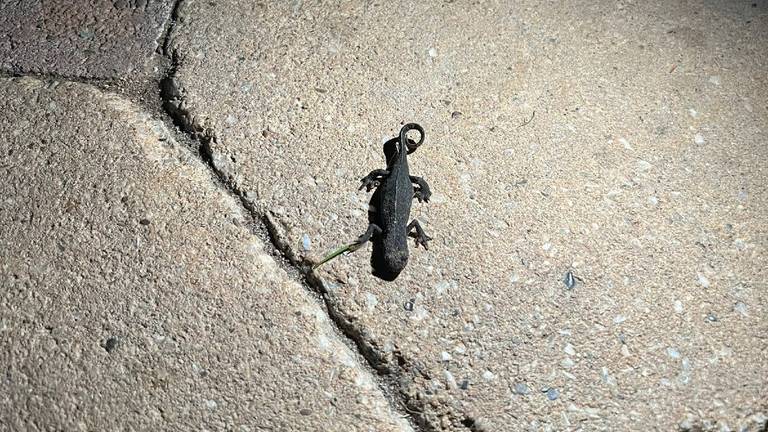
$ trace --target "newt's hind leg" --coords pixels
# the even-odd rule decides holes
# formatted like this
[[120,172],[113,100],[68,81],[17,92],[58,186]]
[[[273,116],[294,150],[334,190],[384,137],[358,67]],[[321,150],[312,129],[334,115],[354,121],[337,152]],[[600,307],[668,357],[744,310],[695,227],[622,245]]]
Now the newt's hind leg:
[[414,198],[418,199],[419,202],[428,202],[431,196],[431,192],[429,187],[426,181],[421,177],[414,176],[410,176],[410,181],[418,187],[414,189]]
[[358,238],[354,243],[356,249],[360,247],[367,242],[371,240],[372,236],[381,234],[382,230],[379,226],[373,223],[370,223],[365,233]]
[[365,188],[368,193],[374,188],[378,187],[381,180],[390,174],[389,171],[382,169],[378,169],[372,171],[365,177],[361,179],[361,185],[359,191]]
[[420,225],[417,219],[415,219],[407,226],[406,231],[410,237],[414,237],[416,241],[416,248],[420,245],[424,246],[425,249],[428,250],[428,246],[427,242],[433,239],[426,234]]

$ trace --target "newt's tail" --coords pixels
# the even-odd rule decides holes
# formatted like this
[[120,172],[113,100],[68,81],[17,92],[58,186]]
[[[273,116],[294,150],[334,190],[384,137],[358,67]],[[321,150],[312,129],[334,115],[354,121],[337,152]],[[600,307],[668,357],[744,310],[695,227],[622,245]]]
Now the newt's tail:
[[[402,127],[399,135],[400,141],[400,147],[398,150],[400,153],[400,157],[404,159],[405,154],[409,154],[415,151],[424,141],[425,137],[425,133],[422,127],[415,123],[408,123]],[[415,130],[419,132],[420,136],[418,143],[408,138],[407,134],[411,130]],[[403,149],[406,149],[406,152],[403,152]]]

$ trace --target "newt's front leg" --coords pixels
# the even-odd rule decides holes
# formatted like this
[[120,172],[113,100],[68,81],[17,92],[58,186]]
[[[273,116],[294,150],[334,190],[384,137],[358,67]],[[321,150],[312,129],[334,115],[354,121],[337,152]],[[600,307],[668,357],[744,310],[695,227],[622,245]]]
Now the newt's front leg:
[[365,188],[368,193],[374,188],[378,187],[381,180],[390,174],[390,172],[386,170],[382,169],[378,169],[371,171],[368,175],[361,179],[361,185],[359,191]]
[[415,219],[407,226],[406,231],[410,237],[414,237],[416,241],[416,247],[421,244],[427,251],[428,249],[427,242],[433,239],[426,234],[420,225],[417,219]]
[[418,199],[419,202],[428,202],[431,196],[431,192],[429,187],[426,181],[421,177],[414,176],[410,176],[410,181],[418,187],[414,189],[414,198]]

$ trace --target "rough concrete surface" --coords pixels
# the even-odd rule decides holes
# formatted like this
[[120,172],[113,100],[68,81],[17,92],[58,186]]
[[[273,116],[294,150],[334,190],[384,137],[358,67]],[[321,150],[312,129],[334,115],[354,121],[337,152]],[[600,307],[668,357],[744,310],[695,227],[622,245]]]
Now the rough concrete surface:
[[358,179],[384,164],[380,146],[405,122],[416,121],[426,128],[426,143],[410,157],[413,174],[425,176],[435,193],[432,202],[412,210],[435,240],[430,251],[412,250],[409,268],[392,284],[371,277],[366,251],[340,258],[318,272],[335,316],[378,369],[399,379],[401,396],[426,430],[765,430],[768,411],[766,295],[768,175],[766,171],[768,116],[768,4],[764,2],[583,2],[407,2],[259,2],[223,0],[182,2],[169,46],[176,65],[166,96],[171,110],[189,130],[203,133],[215,168],[272,226],[276,240],[295,263],[304,263],[361,234],[366,227],[367,194],[357,191]]
[[398,414],[394,414],[372,376],[334,332],[323,309],[265,251],[263,243],[245,227],[247,222],[235,199],[220,189],[199,159],[177,143],[165,126],[128,102],[84,84],[48,82],[25,78],[0,80],[3,119],[0,128],[0,296],[0,430],[236,430],[349,431],[412,430]]
[[0,4],[0,69],[7,73],[18,74],[26,73],[49,74],[88,78],[124,79],[134,75],[147,75],[148,60],[157,47],[158,41],[170,16],[173,2],[165,0],[80,0],[68,1],[16,0],[2,0]]

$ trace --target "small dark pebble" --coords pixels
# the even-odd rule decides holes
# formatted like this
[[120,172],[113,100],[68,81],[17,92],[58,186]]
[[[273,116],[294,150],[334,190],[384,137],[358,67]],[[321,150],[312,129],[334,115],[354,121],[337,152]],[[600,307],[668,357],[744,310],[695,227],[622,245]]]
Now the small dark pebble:
[[118,345],[118,339],[115,337],[110,337],[105,341],[104,345],[104,349],[109,353],[113,352],[117,347]]
[[567,288],[568,289],[572,289],[574,288],[576,284],[576,280],[572,272],[568,271],[565,275],[563,281]]
[[301,415],[307,416],[311,414],[312,414],[312,410],[305,408],[303,408],[299,411]]
[[717,316],[713,313],[709,313],[706,318],[707,321],[712,322],[716,322],[719,320]]
[[469,381],[468,379],[464,379],[459,385],[459,389],[460,388],[463,390],[467,390],[469,386]]
[[452,119],[458,119],[462,117],[462,113],[458,111],[453,111],[451,115]]
[[407,311],[413,311],[415,299],[411,299],[407,301],[406,301],[404,305],[404,309]]
[[142,225],[146,226],[150,224],[150,220],[146,218],[144,218],[139,221],[141,225]]

